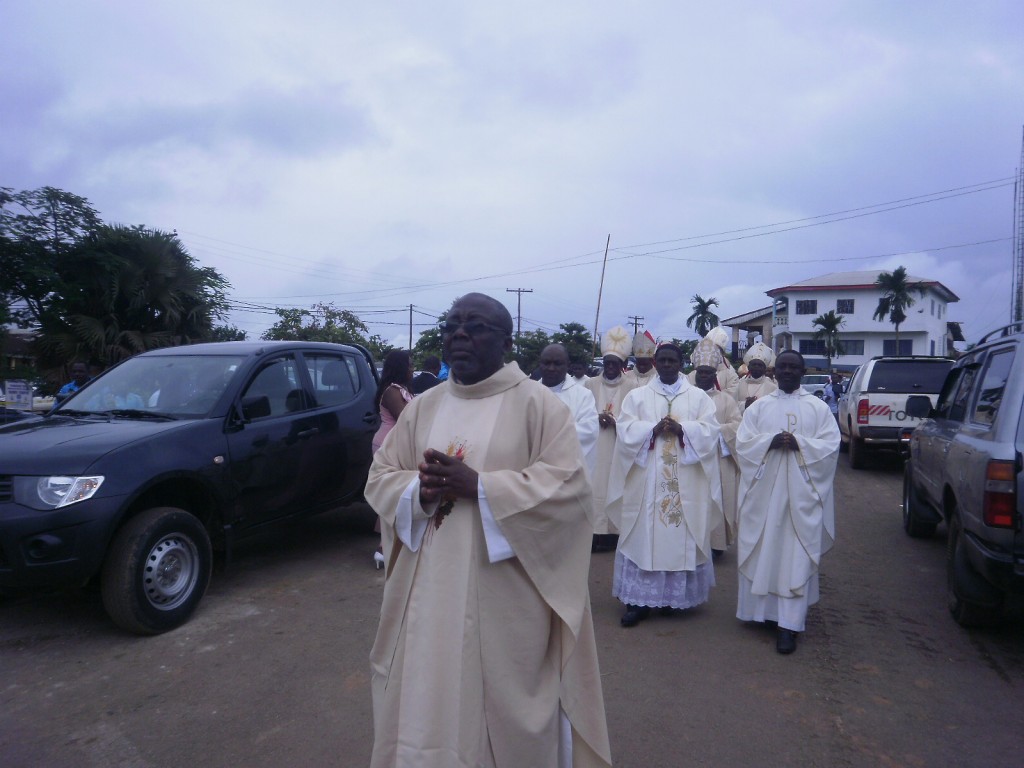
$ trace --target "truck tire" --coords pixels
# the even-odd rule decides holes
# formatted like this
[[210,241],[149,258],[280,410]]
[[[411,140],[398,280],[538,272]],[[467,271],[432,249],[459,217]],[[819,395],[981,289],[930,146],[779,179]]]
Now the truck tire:
[[852,469],[859,470],[865,468],[865,457],[866,449],[863,440],[856,437],[851,433],[849,441],[848,456],[849,464]]
[[119,627],[138,634],[158,634],[176,628],[188,620],[206,591],[212,567],[212,549],[208,533],[200,521],[186,510],[170,507],[158,507],[144,511],[125,524],[116,534],[102,570],[101,591],[105,610]]
[[934,536],[937,526],[936,522],[920,519],[921,509],[921,504],[919,500],[913,483],[911,462],[908,460],[905,465],[904,473],[902,515],[904,529],[907,535],[913,538],[930,538]]
[[1001,622],[1003,596],[971,568],[964,549],[961,524],[954,509],[949,518],[949,532],[947,542],[947,582],[948,606],[953,619],[961,626],[968,628],[983,628],[996,626]]

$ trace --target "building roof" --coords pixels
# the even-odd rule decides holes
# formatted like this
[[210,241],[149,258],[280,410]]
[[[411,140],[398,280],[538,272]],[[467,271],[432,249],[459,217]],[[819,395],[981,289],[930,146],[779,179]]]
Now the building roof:
[[738,315],[727,319],[720,320],[720,325],[731,327],[742,326],[752,321],[771,316],[773,306],[769,306]]
[[[875,289],[880,269],[860,271],[831,273],[789,285],[765,291],[767,295],[773,297],[785,293],[802,291]],[[924,277],[907,274],[908,285],[920,284],[932,290],[948,302],[957,302],[960,298],[940,282]]]

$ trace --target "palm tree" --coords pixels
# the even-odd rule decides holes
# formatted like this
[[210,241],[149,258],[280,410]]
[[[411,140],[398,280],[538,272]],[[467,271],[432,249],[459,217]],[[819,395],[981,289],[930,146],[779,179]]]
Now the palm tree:
[[912,306],[915,302],[910,293],[915,290],[923,297],[926,291],[921,283],[909,283],[906,268],[901,265],[891,273],[883,272],[879,274],[875,284],[882,292],[878,305],[872,317],[880,322],[887,320],[894,325],[896,337],[896,356],[900,355],[899,332],[899,327],[907,318],[905,310]]
[[839,329],[846,324],[844,316],[835,314],[834,309],[811,320],[812,325],[818,329],[814,334],[814,339],[823,340],[825,345],[825,353],[828,363],[828,371],[832,373],[832,359],[845,353],[839,338]]
[[712,307],[720,306],[718,300],[713,297],[706,300],[697,293],[692,298],[693,313],[686,319],[686,326],[695,330],[697,334],[704,338],[711,329],[719,326],[719,317],[712,311]]

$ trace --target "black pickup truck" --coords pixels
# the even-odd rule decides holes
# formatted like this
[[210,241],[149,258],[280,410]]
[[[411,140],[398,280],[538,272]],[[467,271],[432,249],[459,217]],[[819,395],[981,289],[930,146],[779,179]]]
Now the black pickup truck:
[[103,373],[45,418],[0,427],[0,591],[78,584],[99,576],[104,606],[116,625],[139,634],[163,633],[188,621],[209,583],[214,551],[229,553],[234,542],[278,521],[339,507],[361,497],[372,456],[372,438],[380,422],[374,402],[377,377],[370,354],[362,347],[310,342],[227,342],[160,349],[138,355]]

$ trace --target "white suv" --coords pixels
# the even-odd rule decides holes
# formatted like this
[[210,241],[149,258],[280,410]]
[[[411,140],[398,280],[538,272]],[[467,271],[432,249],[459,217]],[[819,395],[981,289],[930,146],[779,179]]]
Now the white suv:
[[850,466],[855,469],[863,469],[867,451],[877,449],[899,449],[906,445],[911,433],[920,420],[906,413],[906,404],[908,395],[928,395],[933,406],[947,373],[954,363],[951,359],[936,357],[905,356],[901,357],[874,357],[858,368],[839,403],[839,424],[842,442],[849,445],[848,455]]

